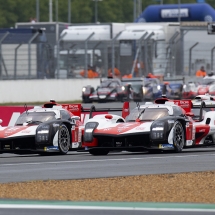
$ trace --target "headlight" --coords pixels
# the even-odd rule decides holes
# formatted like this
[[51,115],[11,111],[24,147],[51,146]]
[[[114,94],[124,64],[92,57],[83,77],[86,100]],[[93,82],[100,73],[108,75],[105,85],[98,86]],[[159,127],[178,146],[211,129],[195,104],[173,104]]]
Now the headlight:
[[183,89],[186,89],[186,85],[183,85]]
[[159,91],[161,89],[160,85],[158,85],[157,88]]
[[86,90],[85,86],[82,90],[82,92],[85,92]]
[[145,87],[142,87],[143,93],[145,95],[147,91]]
[[164,139],[164,138],[165,122],[154,122],[151,127],[151,131],[150,133],[151,139],[156,140]]
[[43,126],[39,126],[37,129],[36,134],[36,142],[48,142],[49,136],[49,130],[50,126],[48,125],[41,125]]
[[87,142],[92,142],[93,138],[93,133],[94,129],[98,126],[98,122],[88,122],[87,124],[86,122],[84,133],[84,141]]
[[124,91],[125,89],[124,85],[123,87],[122,85],[121,90]]

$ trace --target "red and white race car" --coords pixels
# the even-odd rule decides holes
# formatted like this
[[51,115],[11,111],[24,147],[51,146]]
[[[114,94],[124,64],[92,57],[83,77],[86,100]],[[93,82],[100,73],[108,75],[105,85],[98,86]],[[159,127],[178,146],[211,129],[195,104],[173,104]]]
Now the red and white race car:
[[197,95],[205,95],[207,93],[211,95],[215,95],[215,76],[207,76],[203,78],[197,89]]
[[[93,116],[97,114],[107,114],[110,109],[107,108],[97,109],[93,106],[89,109],[85,109],[79,104],[59,104],[52,100],[50,102],[46,103],[41,107],[37,106],[29,110],[25,107],[26,110],[20,115],[13,126],[0,126],[0,153],[7,152],[21,154],[28,152],[34,152],[42,154],[49,152],[56,152],[62,154],[66,154],[70,150],[76,150],[82,148],[82,141],[83,137],[84,125],[87,120]],[[117,108],[113,111],[122,111],[122,108],[118,109]],[[84,120],[83,114],[86,118]]]
[[116,115],[110,114],[97,115],[92,118],[86,123],[84,133],[84,141],[82,145],[93,155],[105,155],[109,153],[109,151],[119,150],[134,151],[172,150],[176,152],[181,152],[185,147],[203,146],[215,144],[215,112],[213,111],[203,113],[203,105],[198,107],[199,115],[193,120],[194,115],[191,111],[192,105],[191,100],[178,100],[170,101],[166,98],[156,99],[155,104],[149,103],[136,107],[129,114],[129,103],[124,103],[124,109],[123,107],[122,117]]
[[14,126],[0,127],[0,152],[12,152],[20,154],[27,151],[50,152],[58,152],[62,154],[66,154],[69,150],[74,149],[81,147],[81,140],[82,134],[81,132],[84,126],[80,120],[81,110],[81,104],[63,104],[61,105],[52,100],[49,102],[44,104],[43,107],[36,107],[28,110],[26,106],[26,111],[19,116]]

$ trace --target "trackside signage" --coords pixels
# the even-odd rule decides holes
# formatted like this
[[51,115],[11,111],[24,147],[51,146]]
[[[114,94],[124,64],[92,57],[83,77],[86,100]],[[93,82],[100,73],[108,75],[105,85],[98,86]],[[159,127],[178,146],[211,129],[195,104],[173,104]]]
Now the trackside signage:
[[[175,18],[179,17],[179,9],[162,9],[161,12],[161,17],[164,18]],[[180,11],[180,17],[189,17],[189,12],[188,8],[181,8]]]

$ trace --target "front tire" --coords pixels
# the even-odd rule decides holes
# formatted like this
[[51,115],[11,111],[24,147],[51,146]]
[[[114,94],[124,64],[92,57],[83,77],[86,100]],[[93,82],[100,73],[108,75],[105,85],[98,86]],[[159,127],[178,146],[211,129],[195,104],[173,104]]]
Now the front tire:
[[181,152],[183,149],[185,143],[185,139],[184,130],[182,124],[178,121],[177,120],[174,127],[173,136],[173,143],[175,151],[176,152]]
[[70,135],[67,127],[65,126],[67,125],[62,124],[59,129],[58,140],[58,146],[60,151],[61,152],[59,153],[64,155],[68,153],[70,146]]

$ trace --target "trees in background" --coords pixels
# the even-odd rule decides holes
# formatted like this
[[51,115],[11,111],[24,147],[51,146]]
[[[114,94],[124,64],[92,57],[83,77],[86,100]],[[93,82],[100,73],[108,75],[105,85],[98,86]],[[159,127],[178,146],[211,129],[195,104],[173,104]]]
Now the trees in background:
[[[30,19],[36,17],[36,0],[0,0],[0,28],[10,27],[14,27],[16,22],[30,22]],[[104,0],[102,1],[98,1],[97,5],[98,13],[98,21],[102,23],[113,22],[133,22],[133,0]],[[94,23],[95,19],[95,1],[91,0],[71,0],[71,23]],[[52,0],[53,4],[53,21],[68,22],[68,0]],[[40,0],[40,22],[49,22],[49,0]],[[165,4],[177,4],[178,0],[146,0],[142,0],[142,11],[149,5],[154,4],[160,4],[161,1]],[[186,3],[195,3],[197,0],[181,0],[181,4]],[[215,0],[207,0],[208,4],[215,8]]]

